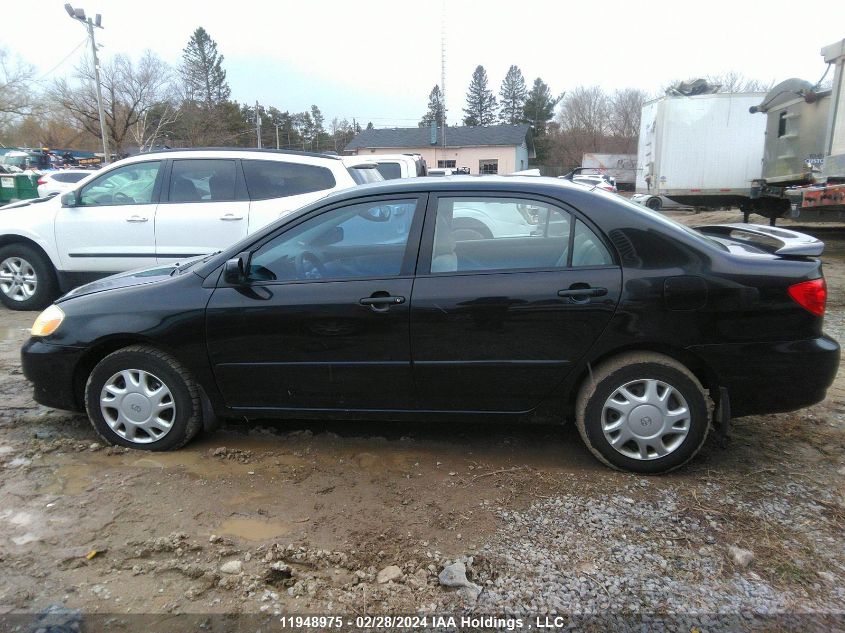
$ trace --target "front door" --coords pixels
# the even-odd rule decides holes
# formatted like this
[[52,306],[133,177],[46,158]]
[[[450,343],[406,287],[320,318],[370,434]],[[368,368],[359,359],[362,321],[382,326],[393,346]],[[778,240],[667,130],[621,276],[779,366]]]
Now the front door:
[[398,199],[377,199],[372,202],[337,206],[313,215],[268,239],[253,252],[249,266],[249,283],[237,287],[217,286],[207,308],[207,335],[209,354],[216,378],[227,405],[245,412],[267,410],[407,409],[413,407],[413,384],[410,364],[409,309],[425,197],[413,195]]
[[155,222],[156,257],[161,264],[184,258],[214,252],[235,243],[247,235],[249,203],[237,159],[179,159],[173,161],[168,182],[157,210]]
[[155,160],[133,163],[107,171],[87,184],[78,192],[76,207],[62,207],[56,215],[55,224],[56,242],[64,271],[118,272],[155,264],[155,216],[163,170],[163,161]]
[[[412,353],[418,396],[426,409],[517,412],[531,410],[555,389],[602,332],[615,311],[621,289],[621,272],[603,241],[591,228],[572,214],[547,202],[500,196],[492,197],[440,197],[432,202],[436,207],[435,222],[427,225],[421,253],[420,270],[413,289],[411,323]],[[465,228],[466,219],[472,217],[478,224],[474,233]]]

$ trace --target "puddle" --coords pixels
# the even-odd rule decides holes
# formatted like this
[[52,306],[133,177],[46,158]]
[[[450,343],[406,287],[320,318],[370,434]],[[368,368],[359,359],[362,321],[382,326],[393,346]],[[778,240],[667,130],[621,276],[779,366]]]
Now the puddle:
[[54,471],[55,481],[43,488],[43,492],[49,494],[60,494],[77,495],[82,493],[95,482],[98,473],[107,467],[93,464],[79,463],[61,466]]
[[221,524],[218,533],[229,536],[233,536],[252,541],[263,541],[279,537],[289,533],[294,528],[290,523],[279,521],[267,521],[258,519],[244,518],[233,518],[227,520]]
[[241,476],[257,470],[257,463],[242,463],[235,461],[221,459],[209,456],[204,452],[179,451],[170,453],[156,453],[136,459],[128,464],[132,466],[146,468],[173,469],[182,468],[189,473],[202,478],[212,478],[233,475]]

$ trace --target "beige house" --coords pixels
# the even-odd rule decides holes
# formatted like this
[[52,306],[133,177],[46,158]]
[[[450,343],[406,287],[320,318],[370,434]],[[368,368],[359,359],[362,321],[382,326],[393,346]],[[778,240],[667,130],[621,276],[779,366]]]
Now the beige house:
[[528,168],[529,159],[536,157],[529,124],[514,125],[466,126],[446,127],[444,143],[442,127],[435,131],[428,127],[371,129],[363,130],[345,148],[345,154],[360,155],[390,153],[418,153],[425,159],[429,168],[468,168],[471,174],[508,174]]

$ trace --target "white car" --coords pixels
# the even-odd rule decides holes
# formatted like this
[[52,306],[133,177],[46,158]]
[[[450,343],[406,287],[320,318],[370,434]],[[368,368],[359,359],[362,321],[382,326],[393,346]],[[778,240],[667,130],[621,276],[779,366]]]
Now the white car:
[[606,177],[600,174],[582,174],[572,177],[572,182],[590,187],[590,188],[595,187],[613,193],[617,193],[617,188],[615,184]]
[[78,185],[80,181],[93,174],[92,170],[70,169],[51,171],[42,174],[37,181],[37,191],[39,197],[46,197],[67,192],[72,190]]
[[419,176],[417,160],[412,155],[400,154],[372,154],[370,155],[362,155],[346,156],[342,158],[343,163],[349,167],[370,163],[374,163],[377,169],[382,176],[384,180],[397,179],[415,177]]
[[382,179],[372,164],[348,167],[336,156],[274,150],[226,149],[199,149],[191,150],[168,150],[137,155],[114,163],[82,182],[75,190],[52,198],[22,201],[3,207],[0,219],[0,301],[9,308],[20,310],[42,309],[59,295],[88,281],[119,272],[182,260],[218,251],[275,220],[334,191]]

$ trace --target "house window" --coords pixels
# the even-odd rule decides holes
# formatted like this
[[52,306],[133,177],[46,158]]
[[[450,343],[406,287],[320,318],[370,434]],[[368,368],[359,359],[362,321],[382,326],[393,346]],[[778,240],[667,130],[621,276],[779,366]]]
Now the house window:
[[438,168],[456,168],[456,160],[438,160],[437,165]]
[[485,160],[479,160],[479,173],[483,175],[494,175],[498,173],[498,159],[487,159]]
[[778,138],[782,137],[786,135],[787,127],[787,111],[783,111],[779,114],[778,127]]

